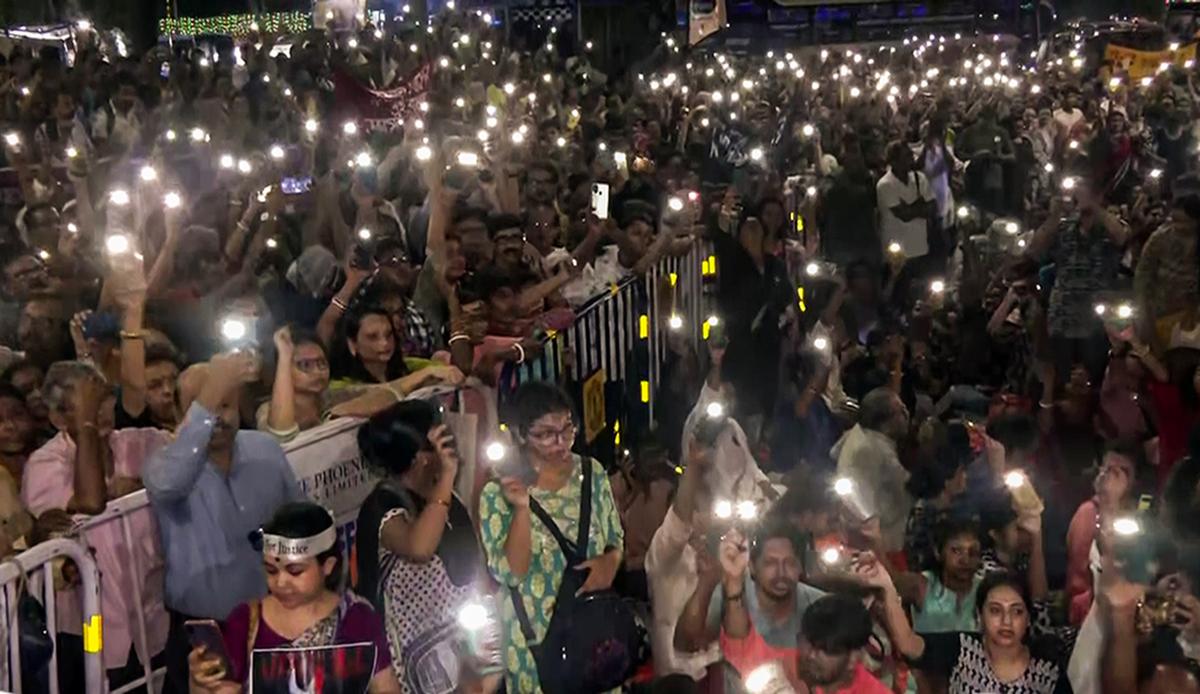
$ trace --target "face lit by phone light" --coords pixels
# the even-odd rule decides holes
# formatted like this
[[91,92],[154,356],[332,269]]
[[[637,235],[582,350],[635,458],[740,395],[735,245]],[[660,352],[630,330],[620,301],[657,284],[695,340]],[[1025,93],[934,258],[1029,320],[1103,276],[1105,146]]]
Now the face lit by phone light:
[[395,352],[395,339],[393,327],[389,317],[385,314],[372,312],[364,314],[358,322],[357,331],[352,335],[347,335],[347,342],[350,352],[369,370],[385,369]]
[[549,412],[535,419],[524,434],[527,450],[535,460],[552,464],[567,464],[571,459],[571,451],[577,430],[570,411]]
[[766,595],[778,601],[784,601],[794,594],[801,575],[801,565],[796,546],[791,539],[784,537],[768,537],[756,547],[753,562],[753,579]]
[[1021,594],[1015,587],[1005,584],[994,586],[984,597],[979,616],[981,630],[986,646],[1013,647],[1022,643],[1029,627],[1029,611]]
[[277,557],[264,553],[263,560],[269,592],[283,608],[293,609],[308,605],[321,598],[327,590],[327,581],[338,568],[339,562],[336,556],[328,556],[323,560],[316,558],[308,558],[300,560]]

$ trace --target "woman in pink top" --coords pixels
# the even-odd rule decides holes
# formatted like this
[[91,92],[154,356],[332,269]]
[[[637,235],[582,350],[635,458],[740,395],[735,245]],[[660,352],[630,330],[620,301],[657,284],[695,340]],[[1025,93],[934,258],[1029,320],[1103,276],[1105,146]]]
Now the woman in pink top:
[[1125,511],[1131,510],[1137,502],[1138,470],[1143,467],[1145,456],[1137,444],[1113,444],[1106,451],[1094,484],[1095,495],[1080,505],[1073,517],[1068,530],[1067,539],[1068,560],[1066,590],[1069,602],[1069,618],[1072,625],[1081,625],[1092,604],[1094,583],[1091,562],[1091,550],[1102,518],[1112,518]]
[[[104,511],[108,501],[139,490],[143,461],[168,441],[168,433],[157,429],[126,429],[114,431],[115,394],[95,368],[83,362],[69,361],[54,363],[47,373],[42,393],[59,434],[33,453],[25,464],[21,494],[24,505],[36,517],[35,532],[40,538],[65,533],[74,525],[74,514],[96,515]],[[133,546],[126,543],[121,520],[111,520],[83,532],[83,539],[95,555],[100,574],[101,614],[104,627],[103,661],[114,686],[127,677],[115,672],[132,663],[134,655],[142,664],[165,649],[169,623],[163,600],[163,567],[157,529],[152,512],[147,506],[128,515]],[[58,593],[57,624],[66,633],[81,634],[82,617],[77,590],[72,587]],[[145,618],[147,644],[136,642],[138,613]],[[140,602],[129,588],[141,584]]]

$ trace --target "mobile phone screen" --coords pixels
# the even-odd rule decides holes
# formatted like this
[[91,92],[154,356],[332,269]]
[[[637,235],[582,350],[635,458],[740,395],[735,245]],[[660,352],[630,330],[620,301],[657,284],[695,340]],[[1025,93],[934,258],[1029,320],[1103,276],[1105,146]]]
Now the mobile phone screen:
[[190,644],[193,648],[204,646],[208,654],[215,655],[220,658],[227,673],[231,673],[230,659],[226,650],[223,636],[217,623],[213,620],[187,620],[184,625]]
[[286,177],[282,178],[280,184],[282,192],[287,195],[294,195],[306,192],[311,189],[312,181],[312,176],[305,176],[303,177]]
[[609,196],[610,188],[608,184],[604,183],[595,183],[592,188],[591,207],[592,213],[599,219],[603,220],[608,219],[609,211]]

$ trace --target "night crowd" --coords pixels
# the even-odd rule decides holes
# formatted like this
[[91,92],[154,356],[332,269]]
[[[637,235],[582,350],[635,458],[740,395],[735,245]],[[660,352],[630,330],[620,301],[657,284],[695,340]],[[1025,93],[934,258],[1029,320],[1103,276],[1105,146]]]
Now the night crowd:
[[[884,46],[816,47],[735,57],[667,34],[649,56],[605,71],[557,28],[512,39],[487,16],[449,11],[423,24],[399,16],[377,24],[346,16],[297,34],[258,31],[210,45],[177,43],[135,53],[104,30],[80,21],[68,51],[18,44],[0,64],[0,144],[11,175],[0,218],[0,551],[9,557],[54,537],[87,545],[99,568],[105,678],[113,689],[137,681],[145,663],[164,670],[155,692],[270,691],[255,663],[264,652],[367,645],[374,663],[357,690],[291,670],[285,691],[456,692],[693,692],[1111,694],[1200,691],[1200,303],[1200,99],[1192,60],[1168,61],[1146,76],[1109,62],[1085,34],[1037,60],[1008,36],[922,35]],[[700,331],[667,308],[647,319],[666,339],[653,428],[631,432],[610,466],[583,454],[582,412],[568,382],[526,381],[495,411],[501,376],[540,357],[555,336],[620,283],[641,281],[667,258],[715,259]],[[306,499],[284,451],[313,429],[356,417],[358,455],[374,476],[350,540],[327,509]],[[85,692],[78,566],[55,568],[58,689]],[[346,81],[382,92],[405,84],[405,101],[386,127],[347,112]],[[131,534],[87,520],[143,488],[150,504],[130,512]],[[50,661],[21,657],[25,692],[48,688]],[[467,437],[454,409],[480,413]]]

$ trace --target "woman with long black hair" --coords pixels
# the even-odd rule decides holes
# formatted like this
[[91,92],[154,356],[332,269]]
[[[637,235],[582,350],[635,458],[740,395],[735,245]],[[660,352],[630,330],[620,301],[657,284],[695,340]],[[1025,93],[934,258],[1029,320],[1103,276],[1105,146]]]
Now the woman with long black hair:
[[357,432],[361,458],[383,478],[361,506],[357,526],[358,587],[384,617],[393,666],[404,692],[425,694],[450,692],[460,685],[460,669],[445,666],[457,661],[455,618],[479,588],[475,583],[484,576],[482,552],[466,507],[453,492],[460,460],[447,426],[438,422],[436,407],[424,401],[405,401],[373,416]]

